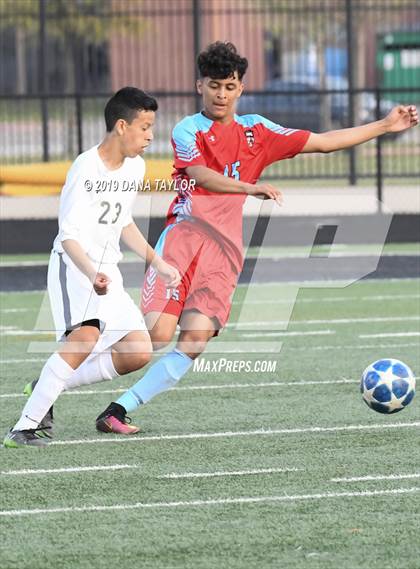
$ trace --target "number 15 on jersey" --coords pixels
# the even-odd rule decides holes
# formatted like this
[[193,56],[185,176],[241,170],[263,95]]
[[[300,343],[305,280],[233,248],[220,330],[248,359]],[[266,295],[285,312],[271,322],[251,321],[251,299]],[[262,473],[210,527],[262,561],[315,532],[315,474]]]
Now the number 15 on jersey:
[[240,165],[240,161],[237,161],[231,164],[232,165],[226,164],[226,165],[224,169],[224,176],[231,177],[235,179],[235,180],[239,180],[240,178],[240,174],[239,169]]

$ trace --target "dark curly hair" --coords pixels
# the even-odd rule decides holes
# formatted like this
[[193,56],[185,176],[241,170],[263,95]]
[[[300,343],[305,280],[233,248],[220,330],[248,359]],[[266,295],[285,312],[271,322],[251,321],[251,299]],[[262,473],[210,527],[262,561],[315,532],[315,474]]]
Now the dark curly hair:
[[248,60],[238,54],[236,47],[230,42],[226,42],[216,41],[208,46],[204,51],[200,53],[197,59],[197,64],[201,77],[209,77],[215,79],[224,79],[232,77],[236,70],[240,81],[246,72],[248,65]]

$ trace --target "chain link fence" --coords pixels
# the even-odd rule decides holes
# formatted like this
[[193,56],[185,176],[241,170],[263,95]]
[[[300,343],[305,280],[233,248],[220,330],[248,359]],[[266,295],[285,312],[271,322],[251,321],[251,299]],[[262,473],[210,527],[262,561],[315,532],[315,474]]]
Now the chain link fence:
[[[230,40],[249,60],[249,70],[245,78],[246,89],[238,108],[238,114],[259,113],[285,126],[312,130],[316,132],[366,123],[383,116],[397,103],[420,103],[420,9],[417,0],[38,0],[0,0],[0,94],[1,164],[12,164],[73,159],[76,154],[97,143],[104,134],[103,107],[110,94],[124,85],[134,85],[153,93],[159,100],[159,110],[154,142],[149,156],[167,158],[171,156],[170,135],[175,122],[200,109],[200,100],[193,89],[197,74],[195,59],[198,52],[213,40]],[[325,156],[305,155],[294,161],[284,161],[269,168],[265,177],[300,183],[317,180],[322,184],[375,182],[380,196],[384,179],[399,184],[416,184],[420,175],[420,128],[401,135],[382,138],[358,148]]]

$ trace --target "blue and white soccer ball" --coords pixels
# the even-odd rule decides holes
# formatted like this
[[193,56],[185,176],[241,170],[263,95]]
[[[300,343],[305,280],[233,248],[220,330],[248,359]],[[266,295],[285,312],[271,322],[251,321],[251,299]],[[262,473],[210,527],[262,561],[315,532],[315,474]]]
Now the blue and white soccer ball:
[[412,400],[415,394],[415,376],[409,367],[401,361],[394,359],[381,359],[368,366],[363,373],[360,387],[363,399],[368,406],[378,412],[388,414],[397,412],[405,408]]

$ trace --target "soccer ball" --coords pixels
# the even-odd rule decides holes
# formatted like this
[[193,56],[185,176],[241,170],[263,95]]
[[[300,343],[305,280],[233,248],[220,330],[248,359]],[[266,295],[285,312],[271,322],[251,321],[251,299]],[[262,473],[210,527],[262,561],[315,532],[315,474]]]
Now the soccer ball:
[[413,373],[409,367],[401,361],[394,359],[381,359],[368,366],[363,373],[360,387],[363,399],[369,407],[378,412],[388,414],[395,413],[405,408],[412,400],[415,394],[415,378]]

